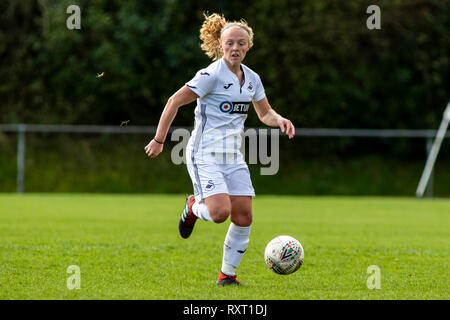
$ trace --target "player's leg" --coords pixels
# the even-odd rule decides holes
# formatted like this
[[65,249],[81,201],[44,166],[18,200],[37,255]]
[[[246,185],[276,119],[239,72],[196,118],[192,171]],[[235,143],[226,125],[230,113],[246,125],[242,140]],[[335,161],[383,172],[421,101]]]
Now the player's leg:
[[230,198],[232,207],[230,218],[231,222],[224,243],[222,267],[218,282],[222,281],[228,276],[231,280],[235,280],[236,276],[236,270],[239,266],[246,251],[249,240],[252,218],[252,197],[248,196],[231,196]]
[[227,219],[231,212],[231,203],[229,198],[227,185],[221,167],[214,163],[197,162],[190,166],[189,172],[194,185],[195,200],[192,206],[193,213],[199,218],[203,220],[221,223]]
[[194,163],[193,161],[187,163],[188,171],[194,186],[194,195],[188,197],[186,200],[185,208],[179,221],[179,231],[181,236],[186,239],[191,235],[196,221],[199,218],[206,221],[210,221],[220,223],[227,219],[231,212],[231,203],[228,194],[228,190],[222,173],[220,167],[213,163]]
[[247,227],[251,225],[252,221],[252,196],[230,196],[231,204],[231,210],[230,219],[233,224],[243,227]]
[[205,206],[204,210],[208,210],[212,221],[216,223],[221,223],[227,220],[231,213],[232,208],[232,204],[229,195],[225,193],[217,194],[208,197],[204,199]]
[[246,251],[249,242],[249,238],[252,220],[252,199],[254,193],[248,169],[246,165],[231,167],[226,174],[226,179],[230,194],[231,208],[230,218],[231,222],[224,243],[222,266],[217,285],[238,284],[242,284],[236,278],[236,270],[239,266]]
[[230,216],[231,210],[231,203],[229,195],[225,193],[219,194],[212,195],[202,200],[198,201],[195,200],[192,205],[192,211],[194,215],[203,220],[207,221],[211,221],[217,223],[221,223],[225,221]]

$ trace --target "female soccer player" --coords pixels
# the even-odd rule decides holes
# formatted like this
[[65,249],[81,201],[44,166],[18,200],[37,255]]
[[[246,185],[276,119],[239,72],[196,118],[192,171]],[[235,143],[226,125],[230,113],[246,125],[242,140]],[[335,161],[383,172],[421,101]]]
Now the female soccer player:
[[227,22],[223,16],[217,14],[207,15],[200,31],[201,47],[214,62],[204,69],[198,71],[195,77],[170,97],[162,113],[155,136],[145,148],[147,155],[152,158],[156,157],[162,150],[169,128],[177,114],[178,108],[197,100],[195,111],[195,126],[187,146],[186,158],[188,171],[194,186],[194,195],[188,197],[179,222],[179,232],[184,239],[189,237],[198,218],[216,223],[223,223],[229,216],[231,221],[224,243],[222,265],[216,285],[242,285],[236,278],[236,271],[247,248],[252,220],[252,199],[255,195],[248,168],[240,151],[241,135],[251,101],[260,120],[265,124],[272,127],[278,127],[292,139],[295,133],[295,129],[292,123],[275,112],[270,106],[259,75],[242,63],[247,53],[253,44],[253,31],[245,21]]

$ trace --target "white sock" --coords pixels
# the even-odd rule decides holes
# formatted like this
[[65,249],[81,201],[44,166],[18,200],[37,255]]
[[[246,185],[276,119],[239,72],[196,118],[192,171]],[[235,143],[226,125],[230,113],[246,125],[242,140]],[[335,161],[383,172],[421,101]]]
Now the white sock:
[[236,269],[239,265],[247,248],[249,241],[249,237],[251,226],[243,227],[238,226],[231,222],[225,239],[223,251],[223,257],[222,268],[221,270],[224,274],[232,276],[236,274]]
[[213,222],[208,209],[206,205],[203,201],[197,202],[196,200],[192,206],[192,212],[199,218],[206,221],[210,221]]

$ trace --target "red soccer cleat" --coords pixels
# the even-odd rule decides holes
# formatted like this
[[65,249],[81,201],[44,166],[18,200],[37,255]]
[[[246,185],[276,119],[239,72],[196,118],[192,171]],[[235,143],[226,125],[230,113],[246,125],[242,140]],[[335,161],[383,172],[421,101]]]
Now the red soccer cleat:
[[231,285],[244,286],[241,282],[236,279],[237,275],[231,276],[225,274],[221,271],[218,278],[217,283],[216,281],[217,286],[229,286]]
[[193,205],[195,201],[195,197],[192,195],[186,199],[185,208],[183,212],[179,221],[179,232],[182,238],[187,239],[191,234],[193,230],[195,223],[198,218],[192,211],[192,205]]

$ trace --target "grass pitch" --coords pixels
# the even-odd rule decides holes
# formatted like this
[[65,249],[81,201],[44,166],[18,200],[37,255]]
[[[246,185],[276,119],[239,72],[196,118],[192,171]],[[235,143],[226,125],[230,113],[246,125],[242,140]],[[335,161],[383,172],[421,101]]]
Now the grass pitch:
[[[185,241],[178,234],[177,225],[184,203],[184,195],[108,195],[74,194],[0,194],[0,299],[288,299],[449,299],[450,277],[450,200],[421,200],[401,198],[258,196],[253,201],[254,217],[248,249],[238,270],[239,279],[249,286],[244,288],[217,288],[215,284],[221,264],[223,242],[230,221],[221,224],[199,221],[191,237]],[[284,234],[296,237],[305,249],[305,263],[295,274],[284,276],[275,274],[265,266],[263,256],[265,246],[273,237]],[[381,288],[370,290],[366,284],[368,277],[367,268],[373,265],[380,267]],[[81,289],[68,290],[67,279],[73,275],[66,271],[72,264],[80,267]]]

